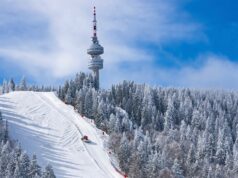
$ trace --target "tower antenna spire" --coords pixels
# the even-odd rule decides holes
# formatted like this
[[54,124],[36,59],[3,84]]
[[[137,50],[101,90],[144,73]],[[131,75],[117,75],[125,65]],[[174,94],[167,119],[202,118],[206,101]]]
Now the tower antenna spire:
[[94,14],[93,27],[93,36],[96,37],[97,37],[97,26],[96,13],[96,8],[94,5],[94,12],[93,16]]

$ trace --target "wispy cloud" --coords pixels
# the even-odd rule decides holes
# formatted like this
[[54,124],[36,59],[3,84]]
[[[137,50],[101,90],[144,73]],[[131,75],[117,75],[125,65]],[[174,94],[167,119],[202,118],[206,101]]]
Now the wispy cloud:
[[179,73],[179,79],[175,84],[177,85],[190,87],[197,88],[210,88],[217,89],[215,88],[222,89],[238,89],[238,83],[235,81],[238,81],[238,75],[237,71],[238,67],[238,63],[231,60],[223,56],[211,55],[204,55],[206,56],[201,56],[197,59],[199,60],[203,60],[205,62],[199,67],[186,67],[182,70]]
[[[158,45],[175,41],[199,40],[204,37],[201,31],[201,25],[197,23],[192,22],[188,14],[180,9],[179,3],[175,1],[164,1],[160,0],[147,2],[143,1],[110,0],[104,3],[98,0],[93,1],[83,0],[43,0],[39,1],[25,0],[18,1],[6,0],[0,0],[1,5],[0,10],[1,28],[6,28],[13,24],[13,30],[15,34],[5,32],[3,41],[0,44],[0,55],[6,59],[18,62],[30,74],[39,79],[44,80],[41,74],[43,70],[47,74],[47,78],[58,79],[71,75],[81,70],[86,71],[89,56],[86,55],[86,50],[90,43],[92,11],[92,7],[96,5],[98,9],[98,13],[99,39],[105,48],[105,55],[102,56],[105,60],[105,67],[120,69],[121,63],[132,62],[140,62],[153,60],[157,57],[150,54],[145,50],[141,50],[140,45],[144,43],[152,43]],[[22,35],[23,30],[27,30],[26,35]],[[116,78],[121,77],[120,73]]]
[[[145,63],[139,68],[140,73],[136,72],[138,68],[130,68],[130,70],[120,70],[112,69],[117,77],[113,79],[112,83],[118,83],[117,81],[123,82],[122,78],[129,80],[134,80],[140,83],[148,83],[152,85],[156,85],[172,87],[184,87],[206,89],[219,89],[238,90],[238,75],[237,71],[238,67],[238,63],[233,61],[223,56],[219,56],[214,54],[205,54],[207,55],[202,55],[195,59],[194,65],[192,66],[187,65],[180,68],[167,68],[161,67],[153,68],[153,64],[149,63]],[[104,77],[105,83],[110,79],[105,76]],[[110,87],[111,83],[107,83],[106,87]]]

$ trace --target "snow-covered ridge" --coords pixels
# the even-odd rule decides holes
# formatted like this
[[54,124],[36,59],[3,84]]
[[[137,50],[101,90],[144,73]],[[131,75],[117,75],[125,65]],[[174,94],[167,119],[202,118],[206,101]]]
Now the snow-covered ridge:
[[[74,111],[73,107],[66,105],[57,98],[54,93],[40,92],[13,92],[11,93],[0,96],[0,110],[2,111],[3,115],[9,122],[9,128],[10,136],[14,139],[19,140],[23,148],[31,155],[35,153],[38,157],[38,160],[41,165],[45,165],[49,163],[53,166],[56,176],[60,178],[77,178],[81,177],[86,178],[105,178],[122,177],[113,167],[107,152],[103,146],[104,139],[103,138],[102,131],[98,130],[95,126],[87,121]],[[81,137],[86,134],[92,142],[88,143],[82,142]]]

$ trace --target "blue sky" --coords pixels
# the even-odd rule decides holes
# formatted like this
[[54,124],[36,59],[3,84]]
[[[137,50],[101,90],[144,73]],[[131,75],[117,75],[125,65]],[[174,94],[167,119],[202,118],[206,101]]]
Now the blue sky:
[[78,1],[74,0],[43,0],[39,1],[25,0],[18,1],[8,0],[0,0],[0,81],[12,77],[18,80],[25,74],[30,83],[57,85],[63,83],[65,79],[71,78],[79,71],[89,72],[87,68],[88,57],[85,51],[91,42],[92,26],[92,8],[96,4],[98,17],[99,40],[105,49],[104,60],[104,68],[101,72],[101,82],[104,89],[114,83],[118,83],[124,80],[133,80],[139,83],[145,83],[156,85],[180,87],[203,88],[238,89],[238,36],[238,2],[234,0],[209,0],[205,1],[193,0],[170,0],[166,1],[160,0],[143,1],[131,0],[110,0],[103,4],[100,0],[91,1],[87,0]]

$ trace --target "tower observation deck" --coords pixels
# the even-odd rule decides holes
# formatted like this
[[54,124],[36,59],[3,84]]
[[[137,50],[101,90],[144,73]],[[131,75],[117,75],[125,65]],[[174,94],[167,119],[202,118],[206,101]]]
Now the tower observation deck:
[[103,60],[100,55],[104,53],[104,49],[99,43],[97,36],[97,26],[96,13],[96,9],[94,6],[94,11],[93,28],[93,32],[92,43],[87,52],[91,57],[89,60],[88,67],[91,71],[92,69],[94,79],[95,81],[95,88],[98,89],[99,89],[99,70],[103,68]]

